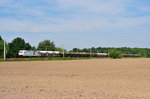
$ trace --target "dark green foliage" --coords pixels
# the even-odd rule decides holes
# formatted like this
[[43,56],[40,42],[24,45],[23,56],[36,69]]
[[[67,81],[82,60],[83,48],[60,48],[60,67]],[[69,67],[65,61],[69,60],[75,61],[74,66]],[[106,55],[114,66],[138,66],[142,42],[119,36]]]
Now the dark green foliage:
[[9,48],[8,52],[7,57],[13,58],[18,57],[18,54],[19,50],[31,50],[32,47],[31,46],[29,43],[25,43],[24,39],[17,37],[19,38],[15,38],[12,42],[8,44]]
[[90,50],[91,49],[85,48],[82,50],[81,51],[79,48],[80,52],[88,52],[89,54]]
[[150,57],[150,48],[133,48],[123,47],[119,48],[107,47],[108,48],[104,47],[100,47],[96,48],[93,47],[91,48],[86,48],[82,49],[74,48],[69,52],[78,52],[76,51],[81,52],[85,52],[89,53],[90,51],[90,49],[91,49],[92,54],[93,53],[98,53],[96,52],[101,53],[107,53],[113,49],[117,49],[119,51],[123,54],[139,54],[143,57]]
[[122,58],[122,56],[121,52],[116,49],[112,49],[109,53],[109,57],[116,59],[117,58]]
[[56,46],[55,51],[63,52],[63,49],[65,53],[66,52],[68,52],[66,50],[62,48],[61,47],[57,47]]
[[80,52],[80,49],[76,48],[73,48],[72,52]]
[[32,48],[30,44],[29,43],[25,43],[25,50],[28,50]]
[[97,53],[97,51],[95,47],[93,47],[90,49],[92,53]]
[[34,46],[30,48],[32,49],[30,50],[35,50],[33,51],[37,50],[35,46]]
[[0,58],[4,57],[3,56],[4,48],[4,43],[0,35]]
[[0,37],[0,41],[3,40],[1,36]]
[[50,51],[54,51],[55,49],[55,43],[53,41],[47,40],[43,40],[45,41],[40,42],[37,49],[39,50],[43,50],[46,51],[44,50]]
[[[4,41],[1,37],[0,35],[0,58],[3,58],[4,56]],[[8,51],[8,45],[5,41],[6,47],[6,54]]]
[[[4,56],[4,41],[1,37],[0,35],[0,58],[3,58]],[[5,41],[6,47],[6,52],[7,54],[8,46],[6,42]]]

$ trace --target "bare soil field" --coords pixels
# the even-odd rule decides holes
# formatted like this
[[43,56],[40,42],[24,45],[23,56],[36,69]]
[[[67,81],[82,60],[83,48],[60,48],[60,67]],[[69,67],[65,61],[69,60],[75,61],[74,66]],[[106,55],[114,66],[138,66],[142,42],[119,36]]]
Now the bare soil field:
[[150,99],[150,59],[146,59],[105,59],[83,60],[59,61],[45,61],[23,62],[0,62],[0,99]]

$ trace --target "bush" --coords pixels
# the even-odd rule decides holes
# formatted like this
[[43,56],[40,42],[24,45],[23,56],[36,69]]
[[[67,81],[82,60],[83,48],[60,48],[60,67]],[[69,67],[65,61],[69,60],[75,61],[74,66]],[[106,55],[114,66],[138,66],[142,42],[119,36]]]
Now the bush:
[[48,60],[52,60],[52,56],[51,58],[49,55]]
[[109,52],[109,57],[116,59],[117,58],[122,58],[122,56],[121,52],[116,49],[114,49]]

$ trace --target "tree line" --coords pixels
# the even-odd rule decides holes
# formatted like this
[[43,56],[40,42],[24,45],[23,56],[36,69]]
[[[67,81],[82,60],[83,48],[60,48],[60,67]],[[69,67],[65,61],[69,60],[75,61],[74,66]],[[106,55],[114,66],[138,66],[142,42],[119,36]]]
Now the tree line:
[[139,54],[143,57],[150,57],[150,48],[136,48],[122,47],[118,48],[110,47],[96,47],[98,48],[93,47],[91,48],[83,48],[85,49],[74,48],[71,50],[69,51],[72,52],[84,52],[91,53],[89,52],[96,53],[110,53],[113,49],[114,51],[114,49],[118,51],[122,54]]
[[[18,57],[18,54],[19,50],[41,50],[46,51],[44,50],[49,51],[57,51],[62,52],[63,50],[62,48],[58,47],[57,48],[54,42],[49,40],[46,40],[39,42],[37,49],[35,46],[31,46],[30,44],[25,42],[25,40],[19,37],[16,38],[11,41],[13,42],[7,43],[6,41],[6,54],[7,58],[14,58]],[[0,35],[0,58],[3,58],[4,50],[4,41]]]
[[[19,50],[41,50],[54,51],[58,51],[62,52],[64,49],[60,47],[56,47],[55,43],[53,43],[55,42],[50,40],[46,40],[39,42],[39,43],[37,47],[31,46],[29,43],[25,42],[26,41],[22,38],[18,37],[14,39],[13,38],[12,42],[8,43],[6,43],[6,52],[7,58],[14,58],[18,57],[18,54]],[[118,53],[120,52],[122,54],[139,54],[143,57],[150,57],[150,48],[135,48],[123,47],[119,48],[109,47],[96,47],[98,48],[93,47],[91,48],[83,48],[85,49],[74,48],[69,52],[84,52],[91,53],[89,52],[96,53],[110,53],[114,51],[114,52]],[[4,41],[0,35],[0,58],[3,58],[4,48]]]

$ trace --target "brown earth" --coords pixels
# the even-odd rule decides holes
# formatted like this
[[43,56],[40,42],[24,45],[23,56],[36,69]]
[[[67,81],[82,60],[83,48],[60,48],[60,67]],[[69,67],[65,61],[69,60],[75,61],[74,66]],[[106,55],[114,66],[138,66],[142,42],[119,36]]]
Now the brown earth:
[[94,60],[83,60],[61,61],[46,61],[24,62],[0,62],[0,99],[150,99],[150,59],[96,59]]

